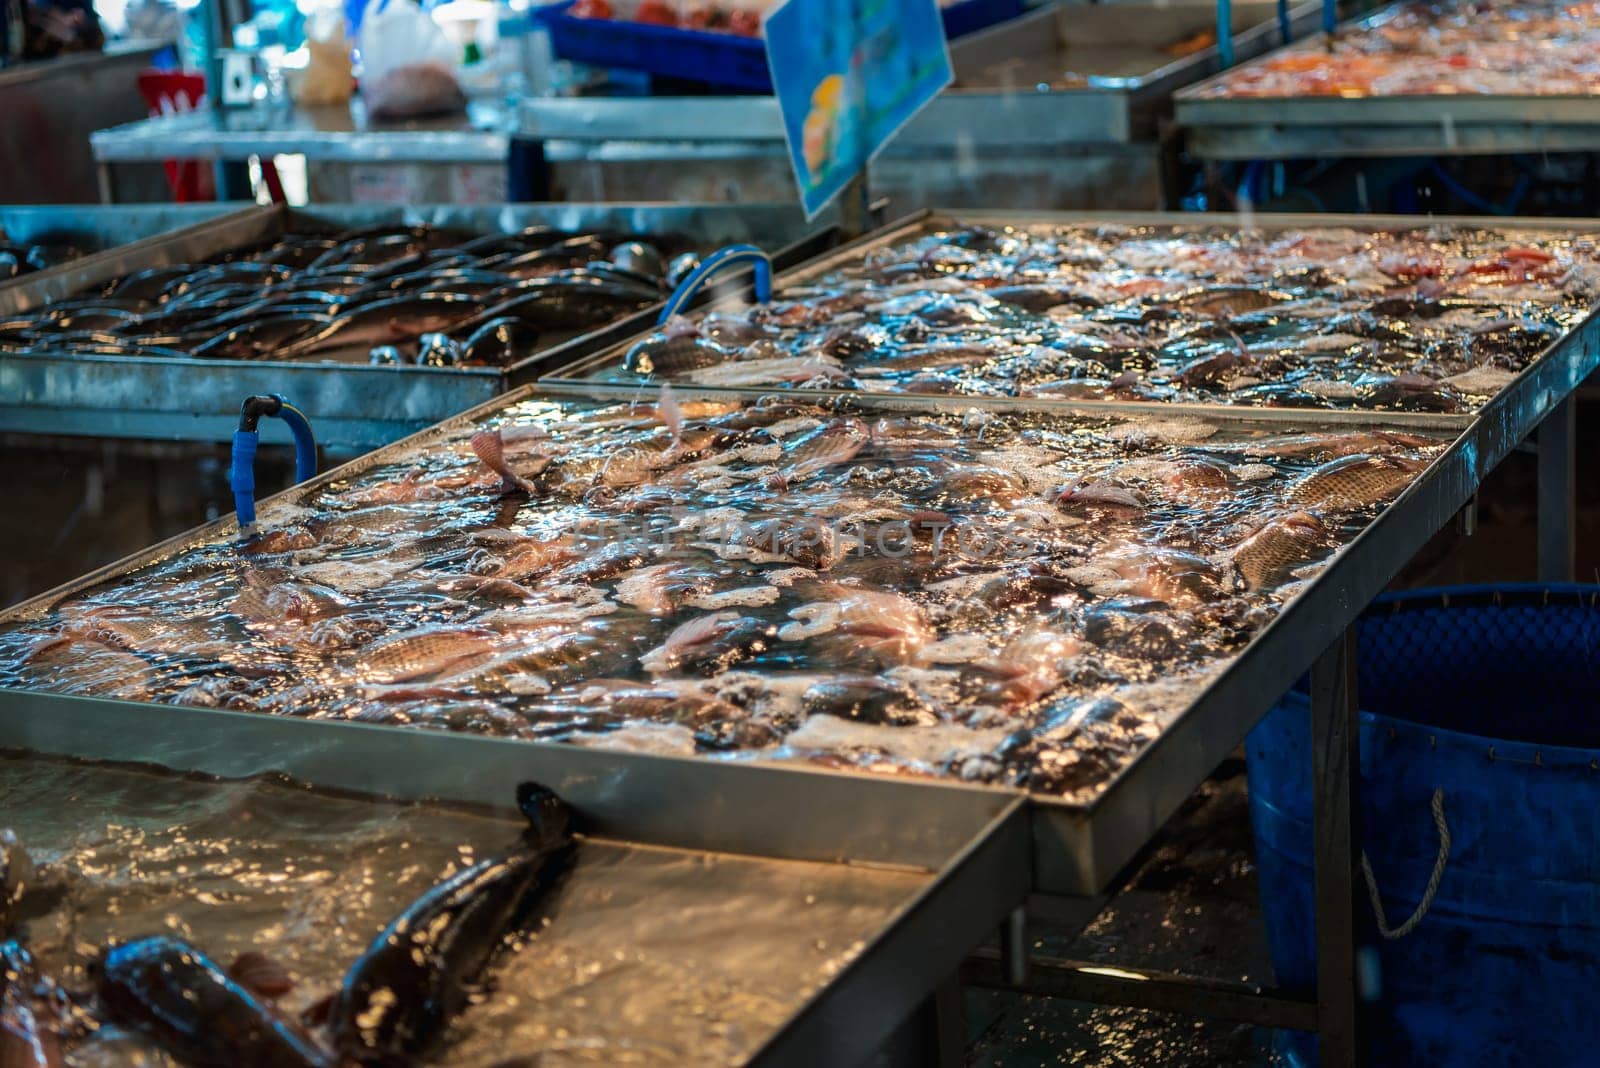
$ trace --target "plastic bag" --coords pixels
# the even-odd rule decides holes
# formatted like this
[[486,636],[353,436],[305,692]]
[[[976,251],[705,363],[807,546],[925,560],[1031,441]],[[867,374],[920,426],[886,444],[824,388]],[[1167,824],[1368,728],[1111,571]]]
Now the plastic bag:
[[404,117],[448,113],[464,110],[466,99],[455,74],[455,50],[433,19],[412,0],[369,0],[361,21],[358,38],[363,64],[361,90],[371,116]]
[[354,80],[350,55],[350,44],[344,32],[342,13],[335,9],[324,8],[314,11],[308,19],[306,47],[309,56],[304,69],[291,85],[291,95],[297,104],[308,106],[339,104],[348,101],[352,95]]

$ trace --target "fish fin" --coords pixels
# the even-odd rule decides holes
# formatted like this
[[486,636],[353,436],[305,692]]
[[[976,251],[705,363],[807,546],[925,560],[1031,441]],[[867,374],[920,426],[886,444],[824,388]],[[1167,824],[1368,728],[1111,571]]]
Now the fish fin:
[[674,450],[681,448],[681,438],[683,419],[681,407],[668,383],[663,383],[658,404],[658,410],[664,424],[670,433]]
[[339,994],[336,990],[318,999],[305,1008],[301,1013],[300,1020],[304,1027],[319,1027],[325,1024],[331,1019]]
[[294,980],[285,967],[277,960],[257,951],[249,950],[238,955],[226,971],[228,977],[259,996],[272,1000],[285,996],[295,988]]
[[531,844],[545,847],[552,846],[568,838],[570,834],[572,813],[568,805],[553,791],[538,783],[527,781],[517,786],[517,805],[530,823],[523,837]]

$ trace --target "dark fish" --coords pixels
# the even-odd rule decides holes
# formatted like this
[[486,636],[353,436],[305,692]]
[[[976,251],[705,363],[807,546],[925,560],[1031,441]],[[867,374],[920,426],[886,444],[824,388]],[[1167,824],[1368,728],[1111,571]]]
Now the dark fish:
[[471,332],[461,344],[461,363],[499,367],[507,367],[532,354],[539,337],[538,331],[524,320],[513,317],[502,317],[489,320]]
[[927,726],[937,722],[937,716],[919,696],[907,686],[876,676],[844,676],[815,683],[802,694],[802,708],[808,714],[826,714],[867,723],[897,726]]
[[338,1061],[253,992],[231,978],[200,950],[182,940],[156,935],[107,948],[91,968],[102,1005],[114,1021],[142,1033],[181,1062],[199,1068],[334,1068]]
[[649,278],[662,279],[668,269],[661,253],[655,246],[639,241],[631,241],[619,245],[610,250],[608,259],[621,268]]
[[1397,375],[1363,375],[1356,383],[1357,394],[1365,407],[1397,409],[1411,411],[1454,412],[1461,409],[1461,400],[1454,390],[1442,383],[1425,375],[1409,373]]
[[365,348],[419,338],[422,334],[450,329],[473,317],[475,304],[468,301],[434,294],[398,297],[366,304],[343,312],[318,330],[287,346],[279,354],[286,358],[304,357],[339,348]]
[[723,611],[695,618],[677,627],[661,645],[639,657],[639,665],[654,675],[684,670],[709,676],[717,674],[749,654],[762,652],[773,644],[776,627],[731,611]]
[[419,340],[417,363],[422,366],[435,367],[452,367],[461,362],[461,345],[445,334],[434,332],[423,334]]
[[994,288],[987,291],[987,295],[993,299],[1020,307],[1030,312],[1041,313],[1053,308],[1065,305],[1082,308],[1098,307],[1101,302],[1093,297],[1068,287],[1044,282],[1012,285]]
[[666,275],[666,281],[669,287],[676,288],[695,270],[700,266],[700,257],[696,253],[686,252],[674,257],[669,263]]
[[455,250],[480,259],[488,259],[506,254],[516,255],[542,248],[571,236],[550,226],[538,225],[513,233],[492,233],[465,240],[453,246]]
[[714,365],[730,359],[732,354],[717,344],[694,333],[657,333],[638,341],[627,351],[623,361],[624,371],[643,376],[661,375],[669,376]]
[[241,953],[227,969],[227,975],[247,989],[263,997],[271,999],[281,998],[292,991],[295,984],[287,969],[279,962],[261,952],[252,950]]
[[224,331],[194,348],[191,354],[197,358],[236,360],[271,359],[286,352],[295,342],[313,332],[327,328],[334,321],[327,316],[305,315],[299,316],[261,318]]
[[1116,599],[1093,606],[1084,613],[1084,640],[1114,654],[1154,663],[1172,660],[1184,654],[1194,633],[1177,615],[1167,613],[1165,603]]
[[515,278],[533,278],[560,270],[581,266],[592,260],[603,260],[609,251],[607,243],[597,235],[581,235],[561,240],[536,250],[504,258],[487,259],[484,265]]
[[528,922],[540,899],[548,894],[573,860],[569,809],[552,791],[528,782],[518,789],[518,805],[531,823],[521,843],[507,855],[486,859],[429,889],[384,929],[349,970],[330,1012],[327,1029],[339,1054],[356,1064],[387,1067],[416,1064],[436,1046],[451,1022],[467,1004],[469,993],[504,940]]
[[470,331],[494,319],[508,317],[519,318],[540,329],[572,329],[605,321],[659,299],[659,292],[592,276],[569,276],[535,279],[518,287],[514,295],[480,312],[458,324],[460,330]]

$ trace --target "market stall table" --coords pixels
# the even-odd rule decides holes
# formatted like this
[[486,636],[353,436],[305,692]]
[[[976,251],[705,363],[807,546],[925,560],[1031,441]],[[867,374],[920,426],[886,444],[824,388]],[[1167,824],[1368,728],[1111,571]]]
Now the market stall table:
[[1600,33],[1600,13],[1592,4],[1518,3],[1422,5],[1404,2],[1339,29],[1333,37],[1311,38],[1179,91],[1175,97],[1176,117],[1192,154],[1207,160],[1266,160],[1338,157],[1390,157],[1600,151],[1600,122],[1596,122],[1596,93],[1600,86],[1585,71]]
[[[0,430],[228,442],[237,426],[239,403],[249,395],[285,394],[307,411],[323,444],[370,448],[465,410],[606,339],[628,336],[653,319],[653,309],[637,313],[600,315],[584,328],[540,331],[536,341],[520,348],[506,366],[372,366],[361,347],[358,362],[333,361],[314,354],[303,359],[223,358],[173,354],[169,341],[154,355],[84,353],[42,334],[24,344],[12,343],[0,368]],[[299,210],[280,206],[247,209],[39,274],[5,288],[0,296],[0,315],[25,324],[29,315],[49,317],[50,309],[70,296],[136,273],[203,261],[293,234],[321,234],[370,226],[456,228],[476,234],[512,233],[537,224],[575,233],[655,234],[705,250],[733,242],[754,242],[778,252],[797,241],[789,256],[811,255],[820,246],[803,241],[808,231],[826,245],[829,232],[808,226],[797,208],[775,205],[568,205],[483,208],[448,206],[398,208],[348,205]],[[157,209],[156,218],[167,219],[171,209]]]
[[[507,200],[504,184],[510,114],[501,102],[471,100],[464,115],[388,122],[369,119],[359,96],[348,104],[301,107],[265,100],[247,108],[219,112],[206,109],[159,116],[108,128],[102,122],[89,139],[99,173],[100,199],[107,203],[129,199],[119,188],[119,167],[175,159],[244,163],[255,157],[265,160],[281,155],[303,155],[309,168],[308,179],[315,192],[320,182],[316,169],[323,166],[345,167],[341,177],[328,180],[343,195],[313,196],[313,200],[377,200],[383,202],[420,202],[495,203]],[[454,168],[440,177],[439,168]]]
[[[934,828],[940,821],[920,806],[937,798],[976,795],[1026,801],[1030,860],[977,850],[973,879],[995,888],[979,918],[991,923],[996,913],[1017,904],[1027,889],[1063,900],[1053,907],[1086,922],[1144,844],[1291,683],[1310,667],[1316,737],[1318,925],[1322,968],[1317,1005],[1242,989],[1120,969],[1114,976],[1049,962],[1037,969],[1038,989],[1247,1019],[1270,1025],[1320,1029],[1327,1063],[1352,1063],[1359,1055],[1361,1010],[1356,988],[1357,908],[1354,862],[1359,847],[1351,824],[1355,701],[1348,626],[1407,560],[1469,500],[1483,477],[1552,413],[1564,411],[1570,393],[1600,360],[1594,342],[1597,323],[1588,318],[1563,332],[1534,363],[1476,413],[1451,415],[1381,412],[1292,412],[1163,404],[1070,403],[976,397],[949,398],[792,390],[775,399],[744,391],[684,387],[674,392],[690,413],[666,465],[700,459],[688,435],[717,449],[751,449],[746,462],[755,463],[768,441],[741,436],[771,423],[729,422],[727,437],[704,438],[695,420],[719,410],[738,418],[747,405],[820,405],[848,427],[853,419],[879,427],[880,448],[939,446],[940,456],[985,455],[1018,439],[1070,450],[1121,440],[1136,461],[1150,448],[1171,463],[1214,448],[1221,456],[1237,453],[1241,443],[1369,432],[1423,452],[1400,467],[1407,472],[1329,543],[1315,568],[1289,585],[1248,628],[1245,643],[1211,665],[1192,688],[1175,688],[1180,707],[1149,720],[1150,732],[1134,731],[1131,744],[1096,749],[1069,790],[1001,781],[977,786],[939,785],[903,775],[844,775],[804,766],[804,752],[790,755],[788,768],[718,756],[709,750],[692,760],[614,752],[607,748],[520,738],[467,738],[454,733],[354,726],[288,717],[50,693],[60,683],[8,690],[0,707],[30,727],[21,744],[60,752],[90,746],[89,756],[104,756],[110,732],[49,743],[50,732],[69,729],[78,713],[108,724],[111,717],[137,715],[169,725],[155,735],[176,740],[200,735],[183,724],[220,724],[210,759],[225,771],[228,761],[249,763],[251,771],[276,765],[314,780],[317,755],[329,752],[317,739],[334,731],[356,731],[382,750],[352,775],[387,775],[391,766],[419,772],[412,788],[449,794],[455,769],[468,752],[528,776],[547,769],[551,785],[572,792],[577,803],[604,796],[606,811],[692,836],[800,834],[822,855],[846,853],[836,841],[881,834],[880,813],[904,811],[857,800],[838,805],[836,790],[905,791],[917,828]],[[455,558],[447,540],[463,531],[460,508],[486,508],[487,475],[469,465],[474,454],[490,465],[506,462],[475,432],[495,427],[508,455],[544,440],[529,423],[544,422],[558,443],[583,432],[583,416],[562,414],[598,408],[627,428],[673,426],[667,401],[633,387],[587,385],[543,386],[501,398],[460,420],[391,447],[263,505],[263,515],[308,520],[307,531],[333,531],[317,508],[396,508],[381,502],[404,470],[417,492],[397,507],[423,517],[435,506],[454,517],[432,544],[443,567]],[[119,657],[157,640],[133,602],[158,588],[139,584],[163,573],[204,576],[204,566],[191,572],[185,562],[226,561],[233,529],[223,520],[8,612],[9,634],[44,634],[98,603],[111,613],[94,625]],[[977,958],[968,975],[983,982],[1028,988],[1022,913],[1011,914],[999,958]],[[1074,682],[1039,710],[1042,724],[1058,709],[1097,738],[1098,720]],[[581,498],[589,509],[653,507],[649,493],[627,497],[615,491]],[[615,462],[617,478],[638,465],[642,440],[665,444],[655,435],[609,451],[619,458],[597,467],[601,480]],[[1082,224],[1083,217],[1010,217],[1002,223],[1038,229]],[[999,670],[999,693],[1030,684],[1031,675]],[[463,711],[461,725],[507,723],[481,708]],[[1083,506],[1116,509],[1123,496],[1079,495]],[[669,768],[676,776],[670,796],[650,792],[648,785]],[[678,661],[669,640],[655,660],[671,675]],[[940,940],[976,947],[971,925]],[[836,461],[872,482],[872,461]],[[308,692],[306,709],[346,707],[320,703],[338,697]],[[1140,706],[1134,688],[1113,684],[1110,693]],[[936,764],[921,773],[948,780],[958,768]],[[467,634],[453,656],[478,657]],[[788,482],[812,477],[813,467],[788,469]],[[159,669],[166,655],[149,652],[138,660]],[[971,767],[981,781],[995,772],[981,761]],[[1176,681],[1167,669],[1156,668],[1151,682]],[[389,683],[417,677],[383,668]],[[534,686],[518,701],[539,701],[544,690]],[[405,561],[392,551],[382,556],[391,570]],[[478,590],[495,577],[492,568],[478,573]],[[916,717],[888,730],[918,731]],[[374,663],[398,664],[396,649]],[[427,488],[454,486],[443,499]],[[761,794],[781,782],[784,796]],[[290,528],[281,549],[298,544]],[[735,799],[719,791],[751,790]],[[535,497],[535,519],[547,507]],[[784,483],[763,479],[765,491]],[[1136,229],[1155,222],[1129,219]],[[512,496],[510,517],[522,508]]]
[[[1172,91],[1219,69],[1213,5],[1186,2],[1173,4],[1048,5],[1025,16],[950,42],[955,83],[914,117],[885,147],[872,166],[872,191],[903,207],[931,203],[972,206],[1002,200],[1020,207],[1146,208],[1173,198],[1163,187],[1164,150],[1157,126],[1169,112]],[[631,97],[535,97],[520,104],[518,138],[551,165],[545,182],[583,192],[604,188],[607,196],[638,196],[667,169],[686,195],[711,198],[707,184],[727,183],[750,195],[778,196],[791,187],[781,119],[773,98],[753,96]],[[1259,55],[1279,40],[1273,4],[1251,2],[1234,5],[1236,55]],[[1316,5],[1298,5],[1291,14],[1292,25],[1302,32],[1316,21]]]

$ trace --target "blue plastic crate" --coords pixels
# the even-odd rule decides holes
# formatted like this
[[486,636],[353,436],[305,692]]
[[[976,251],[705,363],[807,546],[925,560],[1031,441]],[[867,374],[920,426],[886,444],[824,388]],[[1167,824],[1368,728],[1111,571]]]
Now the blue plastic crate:
[[[584,18],[570,14],[572,1],[546,10],[553,52],[560,58],[597,67],[633,70],[749,92],[770,93],[772,89],[763,40],[758,38],[615,19]],[[1021,15],[1024,0],[961,0],[941,9],[947,37],[961,36]]]

